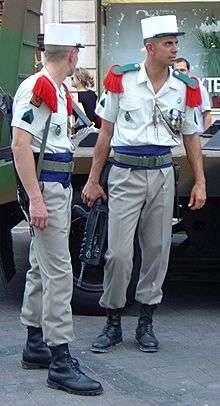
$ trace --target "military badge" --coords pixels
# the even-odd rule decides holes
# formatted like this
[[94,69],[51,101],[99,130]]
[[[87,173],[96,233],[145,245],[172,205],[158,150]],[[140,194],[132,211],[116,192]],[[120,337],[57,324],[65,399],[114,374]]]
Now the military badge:
[[34,94],[33,94],[31,99],[30,102],[31,104],[38,108],[39,108],[42,103],[42,99]]
[[61,133],[61,126],[60,125],[56,125],[55,132],[55,133],[58,137]]
[[105,103],[105,98],[104,98],[100,100],[100,104],[104,109]]
[[23,114],[22,119],[24,121],[29,124],[31,124],[32,123],[34,119],[33,110],[31,109],[27,111]]
[[125,115],[124,116],[126,121],[130,121],[131,120],[131,116],[129,112],[130,111],[126,111]]

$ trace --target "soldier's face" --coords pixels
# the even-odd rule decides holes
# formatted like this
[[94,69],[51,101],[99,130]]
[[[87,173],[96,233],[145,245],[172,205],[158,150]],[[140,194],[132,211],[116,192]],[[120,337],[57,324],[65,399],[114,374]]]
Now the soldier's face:
[[176,57],[178,50],[178,41],[176,37],[174,36],[166,36],[156,39],[156,40],[152,45],[152,56],[155,61],[156,62],[160,64],[168,66],[172,66],[176,58]]
[[185,61],[180,61],[182,62],[175,62],[174,65],[174,69],[176,69],[187,75],[189,75],[189,71],[188,69]]

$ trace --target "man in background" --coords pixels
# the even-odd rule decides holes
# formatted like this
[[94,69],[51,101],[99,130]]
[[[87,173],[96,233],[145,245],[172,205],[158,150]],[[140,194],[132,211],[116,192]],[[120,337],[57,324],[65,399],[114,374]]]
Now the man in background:
[[[198,134],[203,134],[205,130],[211,126],[212,122],[211,111],[211,107],[208,93],[206,87],[199,81],[200,88],[202,100],[202,102],[200,106],[195,108],[195,120],[198,126]],[[184,58],[180,57],[175,60],[174,65],[174,69],[176,69],[189,76],[191,76],[190,69],[190,65],[189,61]]]

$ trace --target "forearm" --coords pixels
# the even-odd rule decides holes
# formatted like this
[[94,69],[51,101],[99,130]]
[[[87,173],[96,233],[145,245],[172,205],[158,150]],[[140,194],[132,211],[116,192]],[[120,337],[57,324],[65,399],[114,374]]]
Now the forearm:
[[203,167],[203,160],[200,141],[199,135],[196,134],[192,135],[188,135],[183,137],[183,140],[187,155],[188,160],[192,169],[196,184],[197,183],[205,183],[205,179]]
[[211,126],[212,124],[212,119],[211,114],[208,110],[207,112],[205,112],[203,117],[204,121],[204,128],[205,130]]
[[110,148],[110,142],[111,138],[107,135],[106,134],[104,130],[101,130],[94,150],[94,154],[93,158],[92,165],[89,177],[89,180],[95,183],[98,183],[99,181],[102,170],[109,156]]
[[42,197],[39,185],[36,174],[35,163],[33,153],[30,145],[12,145],[12,149],[14,157],[16,169],[23,185],[30,199],[30,200],[39,198],[43,198]]

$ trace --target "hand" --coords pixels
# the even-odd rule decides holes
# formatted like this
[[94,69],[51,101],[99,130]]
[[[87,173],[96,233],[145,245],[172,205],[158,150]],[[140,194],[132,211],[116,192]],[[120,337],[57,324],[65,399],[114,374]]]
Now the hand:
[[82,191],[81,197],[84,203],[88,205],[88,207],[92,207],[96,200],[101,197],[104,200],[108,199],[103,189],[100,185],[99,183],[96,183],[90,180],[88,180]]
[[44,203],[42,196],[40,196],[34,198],[30,200],[30,205],[29,209],[30,213],[31,225],[41,230],[45,229],[48,225],[48,214],[47,209]]
[[206,191],[205,182],[199,183],[200,182],[196,182],[192,189],[189,202],[188,207],[193,210],[199,209],[203,207],[206,201]]

